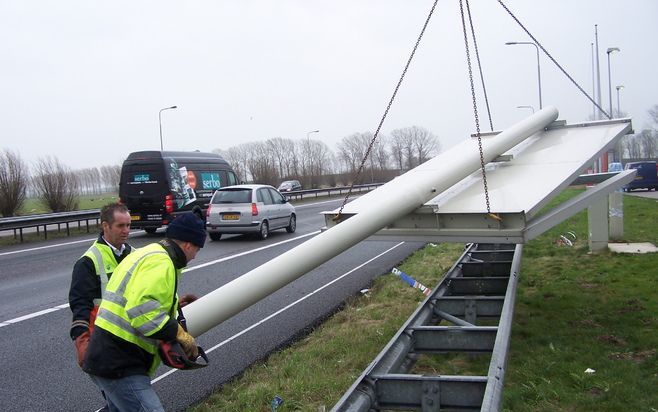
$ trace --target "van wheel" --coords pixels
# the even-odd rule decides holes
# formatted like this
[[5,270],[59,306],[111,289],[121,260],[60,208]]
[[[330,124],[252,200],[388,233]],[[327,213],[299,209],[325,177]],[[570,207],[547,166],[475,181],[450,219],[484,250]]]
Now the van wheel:
[[289,225],[286,228],[287,233],[294,233],[296,230],[296,216],[293,214],[291,214],[290,219]]
[[262,240],[266,240],[269,235],[269,226],[267,222],[268,221],[263,221],[261,224],[259,232],[259,238]]
[[209,236],[212,241],[219,241],[221,238],[222,234],[220,233],[209,233]]
[[156,232],[157,228],[149,227],[144,229],[146,233],[151,234],[157,233]]

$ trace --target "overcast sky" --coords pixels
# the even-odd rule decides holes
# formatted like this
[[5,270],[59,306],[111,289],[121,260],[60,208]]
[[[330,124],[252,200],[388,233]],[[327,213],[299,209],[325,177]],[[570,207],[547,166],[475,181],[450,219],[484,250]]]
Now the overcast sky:
[[[179,108],[162,112],[164,149],[208,151],[275,137],[302,139],[313,129],[312,138],[323,140],[333,151],[341,139],[353,133],[375,130],[433,2],[428,0],[238,1],[140,1],[0,0],[0,148],[17,151],[28,163],[50,154],[74,168],[119,164],[131,151],[160,149],[158,110],[175,104]],[[617,47],[622,51],[611,54],[613,105],[617,107],[616,85],[625,85],[620,94],[621,110],[632,116],[635,130],[649,126],[647,110],[658,102],[657,69],[658,1],[564,0],[537,1],[503,0],[508,7],[584,89],[593,93],[591,44],[594,40],[594,25],[598,23],[602,107],[609,109],[606,48]],[[439,0],[436,10],[382,130],[387,135],[392,129],[416,125],[426,128],[438,136],[445,150],[475,131],[458,0]],[[538,106],[536,51],[532,45],[505,46],[505,41],[531,41],[496,0],[480,0],[470,2],[495,129],[503,129],[530,114],[530,109],[517,109],[521,105]],[[592,113],[592,105],[544,55],[540,56],[543,104],[557,106],[561,118],[573,122],[585,121]],[[483,99],[478,100],[483,131],[489,129]]]

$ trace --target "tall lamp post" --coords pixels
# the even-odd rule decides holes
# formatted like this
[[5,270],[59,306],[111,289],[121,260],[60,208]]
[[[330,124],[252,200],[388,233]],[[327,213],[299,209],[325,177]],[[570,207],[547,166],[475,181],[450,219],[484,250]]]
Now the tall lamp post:
[[162,132],[161,115],[162,111],[173,109],[175,109],[178,107],[174,105],[174,106],[169,107],[160,109],[158,114],[159,118],[159,125],[160,137],[161,151],[163,151],[163,145]]
[[532,42],[506,42],[505,45],[531,45],[536,48],[537,62],[538,85],[539,105],[539,109],[541,110],[543,106],[542,103],[541,77],[540,68],[540,61],[539,48],[536,43]]
[[315,130],[307,132],[307,141],[310,141],[310,134],[315,133],[319,133],[319,130]]
[[531,109],[533,114],[535,113],[535,110],[533,106],[529,105],[521,105],[516,107],[519,109]]
[[620,104],[620,90],[624,88],[624,86],[622,85],[618,85],[616,86],[617,96],[617,111],[618,111],[617,115],[620,117],[621,117]]
[[612,47],[607,49],[606,54],[607,52],[608,77],[609,83],[609,101],[610,115],[612,118],[612,109],[613,111],[612,102],[612,96],[611,75],[610,54],[616,51],[618,52],[621,50],[617,47]]

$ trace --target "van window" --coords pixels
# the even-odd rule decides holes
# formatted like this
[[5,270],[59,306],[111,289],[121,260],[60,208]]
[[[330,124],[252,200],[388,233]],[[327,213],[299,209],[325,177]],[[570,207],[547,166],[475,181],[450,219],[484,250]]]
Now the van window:
[[266,188],[261,188],[263,189],[259,189],[257,193],[257,197],[258,201],[263,203],[267,205],[273,204],[273,201],[271,196],[269,192]]
[[162,185],[166,180],[162,170],[162,163],[156,164],[125,165],[122,171],[122,179],[123,189],[128,196],[143,195],[162,195]]

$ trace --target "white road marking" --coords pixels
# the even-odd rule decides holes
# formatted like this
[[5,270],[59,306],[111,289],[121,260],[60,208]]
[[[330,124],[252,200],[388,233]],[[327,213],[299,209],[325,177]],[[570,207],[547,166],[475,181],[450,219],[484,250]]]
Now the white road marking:
[[[315,290],[307,294],[293,302],[253,324],[205,351],[208,354],[261,325],[312,296],[347,276],[366,265],[377,259],[405,243],[400,241],[399,243],[359,265]],[[153,379],[151,382],[153,384],[178,371],[178,369],[172,369]]]
[[[183,271],[188,272],[222,262],[240,257],[284,244],[318,234],[321,231],[316,231],[302,235],[289,239],[269,245],[243,252],[218,259],[195,266],[191,266]],[[12,319],[0,322],[0,328],[6,326],[30,319],[63,309],[68,308],[70,304],[67,303],[42,310],[36,312]]]

